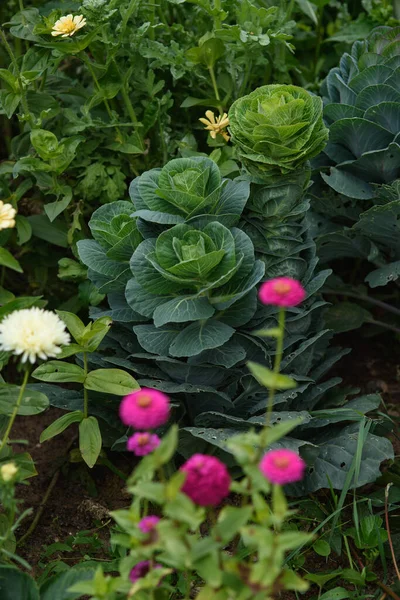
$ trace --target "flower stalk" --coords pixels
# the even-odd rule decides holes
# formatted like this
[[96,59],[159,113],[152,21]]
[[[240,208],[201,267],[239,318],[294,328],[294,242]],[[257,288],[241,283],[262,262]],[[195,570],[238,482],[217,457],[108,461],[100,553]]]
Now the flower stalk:
[[29,369],[26,369],[25,371],[23,380],[17,400],[12,413],[9,420],[7,427],[0,445],[0,456],[7,442],[14,423],[16,417],[18,413],[23,397],[28,380],[29,376]]

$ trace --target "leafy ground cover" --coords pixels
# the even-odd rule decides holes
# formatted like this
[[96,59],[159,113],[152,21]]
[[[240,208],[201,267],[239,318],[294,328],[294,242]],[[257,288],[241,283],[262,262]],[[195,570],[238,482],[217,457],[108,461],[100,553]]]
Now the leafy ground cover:
[[275,0],[162,0],[143,4],[138,0],[18,0],[0,6],[0,121],[3,133],[0,150],[0,597],[5,600],[65,600],[73,598],[158,600],[275,598],[332,600],[400,598],[399,543],[400,478],[397,345],[399,332],[398,283],[400,6],[396,0]]

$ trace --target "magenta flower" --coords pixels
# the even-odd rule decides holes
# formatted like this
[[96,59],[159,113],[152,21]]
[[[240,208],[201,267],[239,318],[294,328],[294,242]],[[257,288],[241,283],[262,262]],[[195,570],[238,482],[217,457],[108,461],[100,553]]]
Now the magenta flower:
[[130,437],[127,442],[127,449],[132,452],[137,456],[144,456],[150,453],[156,449],[160,445],[161,441],[159,437],[155,434],[151,434],[146,432],[137,432]]
[[231,480],[230,476],[226,467],[219,459],[211,456],[199,454],[195,454],[181,467],[181,471],[187,472],[187,475],[182,490],[192,501],[201,506],[214,506],[220,503],[223,499],[229,495],[229,491]]
[[306,293],[300,282],[294,279],[287,277],[280,277],[264,282],[259,289],[259,298],[262,303],[282,307],[292,307],[301,303],[306,298]]
[[147,575],[151,568],[157,569],[158,568],[162,568],[162,565],[158,564],[151,565],[150,561],[141,561],[134,566],[131,570],[129,576],[130,582],[134,583]]
[[260,469],[263,474],[271,483],[276,484],[283,485],[299,481],[303,478],[306,465],[305,461],[294,451],[287,449],[278,449],[267,452],[262,459],[260,463]]
[[156,516],[152,515],[151,515],[141,519],[138,524],[138,528],[142,533],[147,534],[153,532],[160,520],[160,518]]
[[158,390],[146,388],[140,390],[132,393],[124,397],[120,405],[120,417],[123,423],[136,429],[151,429],[159,427],[168,421],[170,408],[168,396]]

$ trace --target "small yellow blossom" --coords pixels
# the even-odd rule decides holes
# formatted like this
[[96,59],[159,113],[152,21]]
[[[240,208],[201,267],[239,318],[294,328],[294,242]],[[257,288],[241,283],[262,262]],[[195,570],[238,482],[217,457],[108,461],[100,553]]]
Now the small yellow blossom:
[[11,481],[18,471],[18,469],[14,462],[10,462],[5,464],[0,467],[0,474],[3,481],[7,482]]
[[199,120],[205,125],[206,125],[205,129],[209,131],[212,138],[215,139],[218,134],[222,135],[222,136],[227,143],[231,139],[225,129],[229,124],[229,119],[227,113],[224,113],[216,118],[214,112],[208,109],[205,114],[207,118],[200,118]]
[[80,29],[86,25],[86,19],[81,15],[74,16],[70,14],[62,17],[54,24],[51,34],[53,36],[58,36],[60,35],[65,38],[73,35]]
[[6,204],[2,201],[0,201],[0,229],[14,228],[16,223],[15,220],[16,211],[11,204],[6,203]]

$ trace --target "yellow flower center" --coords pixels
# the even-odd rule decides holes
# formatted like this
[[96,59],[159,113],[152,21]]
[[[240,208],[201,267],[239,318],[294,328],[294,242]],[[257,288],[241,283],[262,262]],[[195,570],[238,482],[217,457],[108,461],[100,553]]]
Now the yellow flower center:
[[137,405],[144,408],[150,406],[152,401],[151,397],[148,395],[141,395],[137,400]]
[[288,467],[290,463],[289,459],[286,457],[276,457],[274,460],[274,462],[275,466],[281,469],[284,469]]
[[139,446],[143,446],[147,444],[149,440],[149,434],[145,433],[144,433],[138,436],[138,442]]
[[283,295],[288,293],[290,291],[291,287],[289,283],[283,282],[276,282],[274,286],[274,291],[278,293]]

